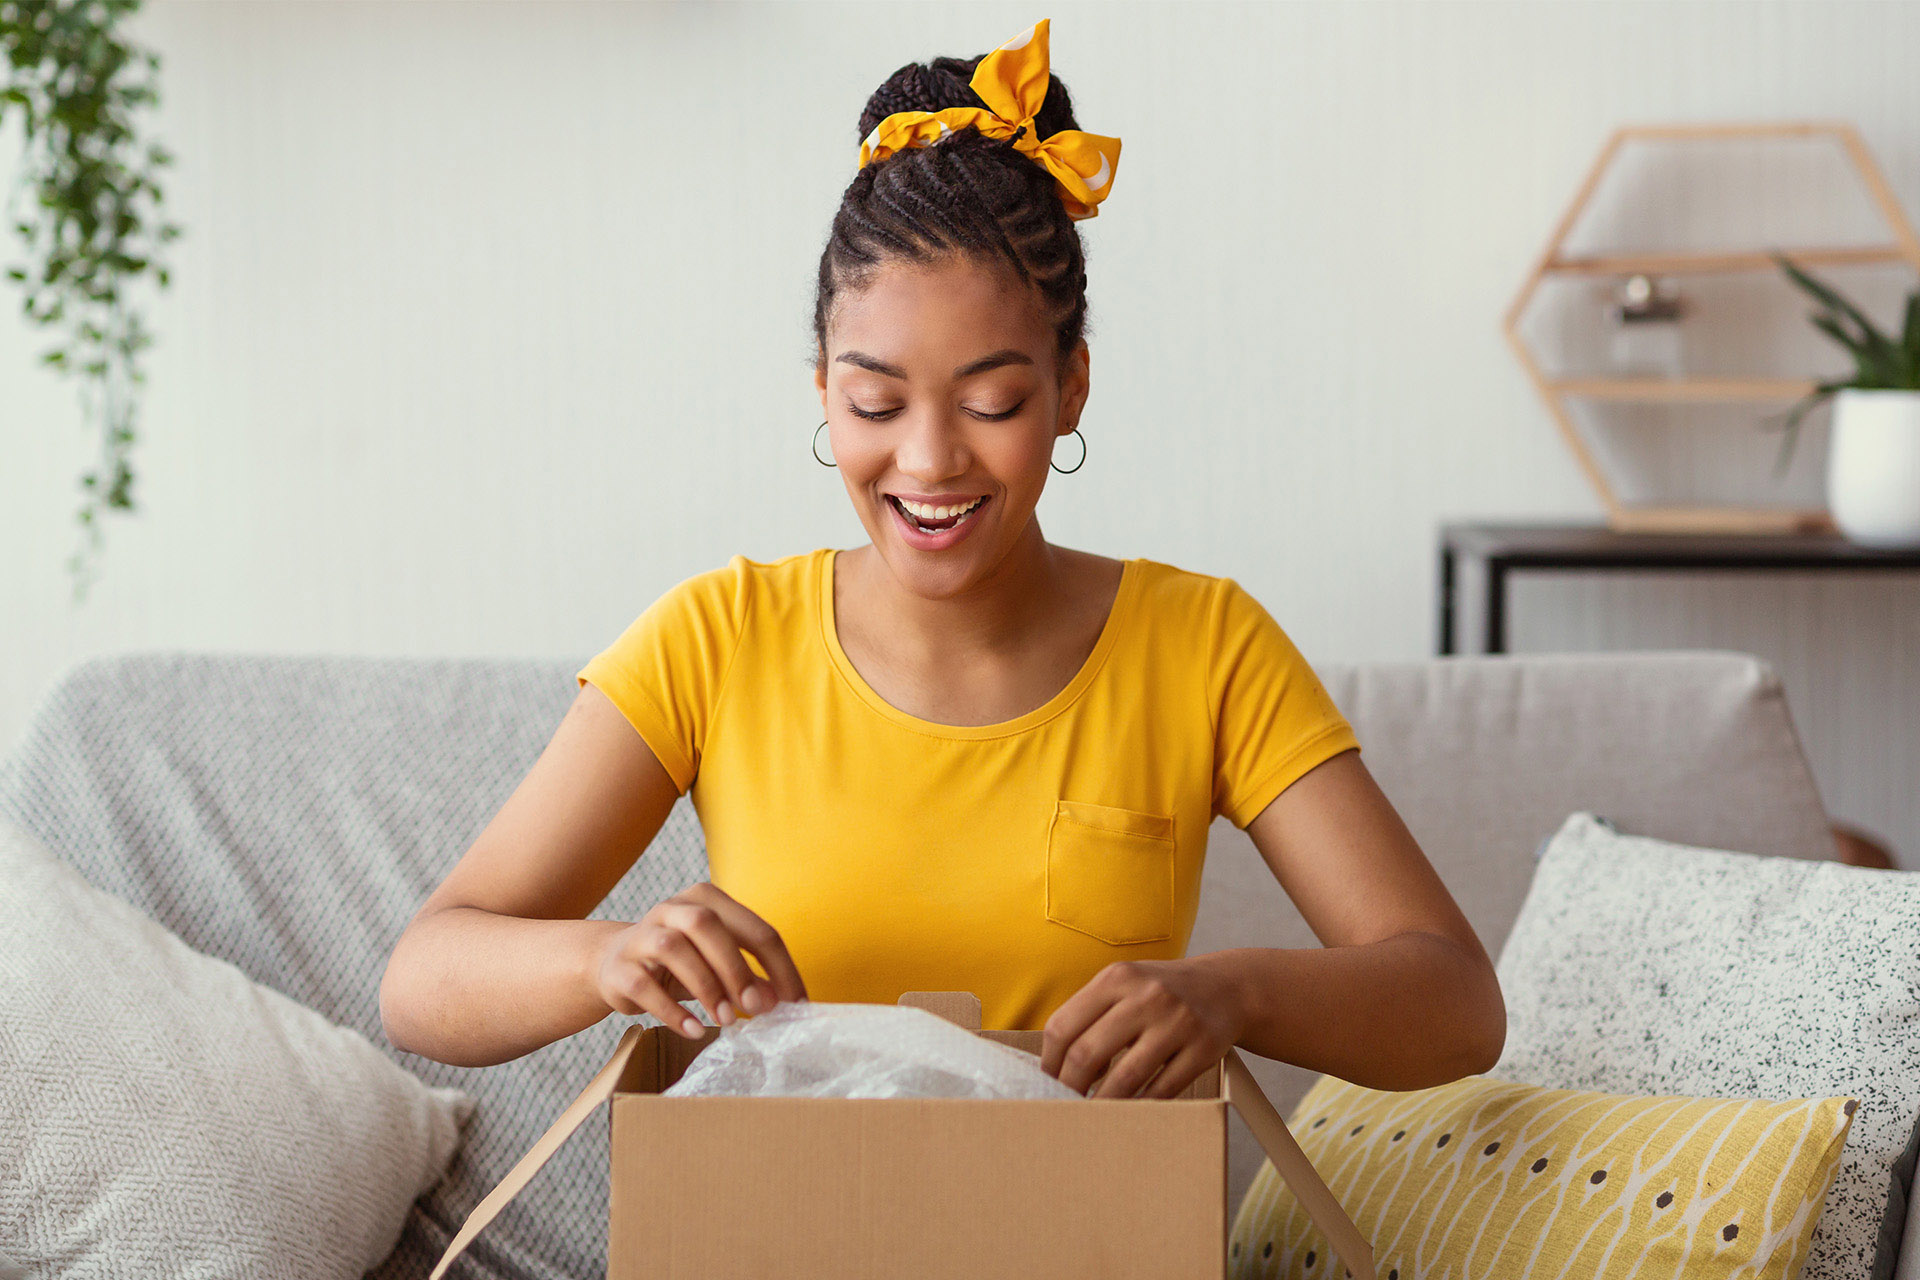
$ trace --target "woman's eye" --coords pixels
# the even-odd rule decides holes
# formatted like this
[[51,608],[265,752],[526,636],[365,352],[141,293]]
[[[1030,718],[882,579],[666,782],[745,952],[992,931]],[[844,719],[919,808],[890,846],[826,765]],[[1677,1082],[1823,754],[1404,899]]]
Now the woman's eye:
[[[849,412],[861,419],[872,421],[884,420],[897,415],[900,411],[899,407],[884,409],[868,410],[850,402],[847,406]],[[975,417],[983,420],[996,421],[1009,419],[1017,415],[1024,406],[1024,399],[1007,410],[996,412],[967,408],[966,412]]]

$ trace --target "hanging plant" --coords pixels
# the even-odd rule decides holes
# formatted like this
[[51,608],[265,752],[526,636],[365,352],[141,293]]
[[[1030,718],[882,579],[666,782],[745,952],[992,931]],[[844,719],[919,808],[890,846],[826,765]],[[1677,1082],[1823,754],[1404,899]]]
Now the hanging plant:
[[139,6],[139,0],[0,0],[0,47],[6,54],[6,79],[0,89],[0,129],[16,114],[24,116],[24,148],[8,204],[8,220],[27,250],[27,262],[8,267],[7,276],[23,288],[25,315],[54,334],[54,345],[40,356],[45,366],[77,379],[84,418],[101,438],[101,459],[79,480],[84,499],[77,518],[87,542],[69,561],[77,601],[85,597],[89,554],[100,551],[102,510],[134,511],[132,462],[141,354],[153,342],[130,295],[143,278],[164,289],[170,281],[159,250],[180,235],[179,227],[161,221],[162,190],[154,176],[173,159],[161,146],[141,143],[136,127],[139,113],[157,103],[158,56],[128,42],[119,27]]

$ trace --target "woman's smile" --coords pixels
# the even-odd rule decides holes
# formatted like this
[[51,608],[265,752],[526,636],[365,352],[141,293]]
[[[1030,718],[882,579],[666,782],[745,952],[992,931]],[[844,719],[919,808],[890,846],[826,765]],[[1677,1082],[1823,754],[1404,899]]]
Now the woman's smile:
[[893,494],[886,494],[885,499],[903,539],[915,549],[931,551],[944,550],[964,540],[990,502],[991,495],[984,495],[965,505],[941,505],[916,503]]

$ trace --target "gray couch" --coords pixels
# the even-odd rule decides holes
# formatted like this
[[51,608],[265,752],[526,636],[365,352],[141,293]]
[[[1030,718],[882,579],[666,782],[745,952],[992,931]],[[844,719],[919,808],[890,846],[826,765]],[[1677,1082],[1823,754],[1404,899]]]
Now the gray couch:
[[[81,662],[47,694],[18,747],[0,767],[0,807],[73,861],[92,883],[141,907],[188,941],[384,1045],[376,994],[383,963],[406,920],[526,773],[574,695],[576,662],[137,653]],[[1355,726],[1370,765],[1496,957],[1529,885],[1535,849],[1573,809],[1592,809],[1633,833],[1759,853],[1814,858],[1831,856],[1825,818],[1774,676],[1740,654],[1686,654],[1464,659],[1324,668],[1321,675]],[[512,1063],[473,1071],[394,1052],[395,1059],[430,1082],[467,1088],[479,1098],[479,1113],[447,1181],[419,1202],[379,1280],[424,1276],[470,1208],[504,1174],[605,1059],[625,1020],[616,1018]],[[570,1280],[602,1274],[606,1225],[606,1126],[589,1123],[477,1241],[455,1275]],[[1191,949],[1318,945],[1243,834],[1221,819],[1213,827],[1201,913]],[[595,917],[634,919],[654,901],[706,876],[698,818],[683,797],[655,841]],[[1286,1113],[1312,1080],[1305,1071],[1254,1060],[1263,1084]],[[1237,1132],[1229,1183],[1236,1201],[1257,1166],[1257,1151]],[[1920,1278],[1920,1253],[1911,1222],[1900,1276]]]

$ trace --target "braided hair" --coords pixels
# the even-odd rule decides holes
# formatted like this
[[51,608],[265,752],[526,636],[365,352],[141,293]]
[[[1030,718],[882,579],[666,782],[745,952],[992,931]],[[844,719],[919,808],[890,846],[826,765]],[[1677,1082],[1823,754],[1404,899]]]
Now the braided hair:
[[[1064,358],[1083,340],[1086,312],[1086,278],[1082,240],[1058,193],[1052,174],[1005,139],[994,139],[965,127],[930,145],[903,150],[860,168],[845,191],[820,261],[814,323],[817,348],[824,359],[827,325],[839,291],[863,287],[883,264],[892,261],[929,262],[960,255],[1003,266],[1034,290]],[[860,118],[858,137],[864,139],[881,120],[894,112],[987,106],[968,84],[980,59],[940,58],[926,65],[909,64],[896,71],[870,97]],[[1033,124],[1042,138],[1077,127],[1068,92],[1058,77],[1051,77],[1044,103]]]

